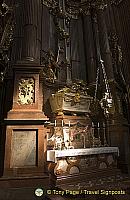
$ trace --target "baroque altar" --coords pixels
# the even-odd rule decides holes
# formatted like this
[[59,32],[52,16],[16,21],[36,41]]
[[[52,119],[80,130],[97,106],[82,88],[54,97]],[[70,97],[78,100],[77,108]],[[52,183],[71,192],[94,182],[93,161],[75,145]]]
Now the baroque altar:
[[[104,19],[103,10],[108,5],[103,1],[87,1],[44,0],[40,1],[24,0],[20,7],[16,6],[16,23],[10,18],[10,23],[6,26],[1,45],[5,44],[6,36],[9,36],[11,42],[13,27],[15,28],[14,35],[14,43],[12,47],[12,53],[2,46],[2,68],[0,82],[4,96],[1,101],[2,115],[2,135],[1,133],[2,154],[1,175],[7,184],[6,178],[9,178],[10,187],[14,181],[16,186],[19,178],[19,186],[28,183],[34,185],[42,184],[47,187],[50,180],[50,186],[65,189],[82,188],[104,186],[104,183],[111,183],[121,178],[119,168],[126,170],[130,165],[130,158],[128,125],[124,117],[123,105],[122,104],[123,91],[116,82],[116,77],[113,70],[118,63],[120,66],[122,61],[118,59],[116,49],[121,51],[117,42],[110,37],[111,43],[110,45],[107,29]],[[4,34],[10,28],[11,34]],[[13,10],[7,7],[8,12]]]
[[82,189],[88,187],[92,188],[96,187],[103,186],[104,183],[115,182],[120,175],[119,170],[117,170],[117,162],[119,154],[119,148],[114,146],[112,147],[109,146],[109,135],[106,122],[97,121],[99,122],[93,122],[91,115],[91,106],[93,103],[93,97],[87,94],[87,90],[83,91],[81,86],[78,82],[77,85],[80,85],[80,89],[76,90],[76,86],[74,82],[70,88],[75,88],[75,90],[65,87],[54,94],[50,98],[50,102],[54,118],[53,117],[53,122],[48,125],[49,131],[47,137],[47,155],[48,169],[50,177],[50,187],[57,187],[63,189]]
[[50,183],[51,187],[55,186],[64,190],[68,189],[72,190],[75,189],[79,190],[89,188],[94,188],[105,187],[105,185],[104,184],[116,182],[117,177],[119,176],[119,172],[117,169],[117,158],[119,154],[119,150],[118,147],[100,147],[96,148],[77,149],[61,150],[48,150],[47,153],[47,161],[51,162],[50,163],[49,165],[50,179]]

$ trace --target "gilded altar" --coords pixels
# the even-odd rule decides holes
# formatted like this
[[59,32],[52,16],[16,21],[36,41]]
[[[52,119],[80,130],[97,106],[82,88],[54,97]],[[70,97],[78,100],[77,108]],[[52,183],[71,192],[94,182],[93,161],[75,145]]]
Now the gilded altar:
[[[95,113],[94,111],[101,112],[100,102],[96,101],[98,107],[95,106],[94,98],[87,93],[87,89],[86,85],[81,82],[73,83],[71,86],[62,88],[55,93],[51,95],[50,99],[50,103],[53,115],[54,116],[52,125],[50,128],[50,132],[47,139],[47,155],[48,169],[50,176],[50,184],[52,187],[55,186],[64,189],[68,188],[72,188],[82,189],[88,187],[94,187],[100,185],[104,185],[104,179],[106,183],[116,181],[116,176],[118,176],[117,163],[117,159],[119,155],[119,151],[118,147],[110,147],[108,143],[109,143],[109,132],[107,128],[107,123],[103,117],[99,117],[100,115],[96,113],[96,117],[97,121],[94,121],[92,117]],[[94,106],[94,110],[92,109]]]

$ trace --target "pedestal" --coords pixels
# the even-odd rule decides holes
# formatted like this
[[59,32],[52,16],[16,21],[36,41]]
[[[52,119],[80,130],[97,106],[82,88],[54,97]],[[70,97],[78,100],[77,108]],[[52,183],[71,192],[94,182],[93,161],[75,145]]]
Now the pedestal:
[[12,110],[9,111],[7,117],[4,121],[6,125],[6,134],[5,151],[4,168],[3,177],[25,177],[42,176],[46,171],[46,159],[45,155],[46,149],[46,134],[47,130],[44,126],[44,121],[48,120],[44,113],[42,109],[43,105],[42,83],[40,81],[39,75],[40,67],[32,65],[18,65],[14,67],[14,75],[15,77],[14,82],[13,103]]

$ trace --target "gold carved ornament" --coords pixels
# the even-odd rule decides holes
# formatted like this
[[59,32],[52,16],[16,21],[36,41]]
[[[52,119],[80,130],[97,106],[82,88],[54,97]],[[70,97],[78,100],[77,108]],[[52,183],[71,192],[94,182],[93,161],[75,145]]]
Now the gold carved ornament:
[[29,104],[33,104],[34,102],[34,79],[32,78],[21,78],[19,81],[18,90],[19,88],[18,100],[18,104],[26,105]]

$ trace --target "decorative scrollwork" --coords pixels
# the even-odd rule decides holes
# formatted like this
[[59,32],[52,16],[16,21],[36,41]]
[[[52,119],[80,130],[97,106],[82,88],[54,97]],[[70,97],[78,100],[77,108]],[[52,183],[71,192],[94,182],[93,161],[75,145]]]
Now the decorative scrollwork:
[[51,49],[50,49],[46,52],[42,52],[41,60],[41,64],[43,67],[41,73],[44,76],[42,77],[46,79],[45,80],[51,83],[54,83],[57,78],[56,75],[56,73],[59,68],[59,67],[55,58],[55,56]]
[[[0,44],[0,48],[6,50],[6,52],[9,48],[13,39],[13,37],[14,23],[13,8],[8,7],[5,3],[3,3],[1,8],[0,13],[1,14],[4,25],[3,26],[2,35]],[[5,15],[9,14],[8,15],[8,16]]]
[[111,0],[111,4],[118,5],[124,0]]
[[58,34],[58,37],[60,40],[67,39],[70,37],[68,32],[63,29],[59,24],[56,24],[56,30]]
[[60,1],[52,0],[43,0],[43,4],[47,6],[52,14],[58,16],[56,17],[65,18],[69,18],[67,17],[77,19],[78,17],[81,13],[85,15],[88,15],[90,8],[101,9],[103,9],[107,7],[107,4],[105,0],[93,0],[95,1],[85,0],[80,1],[72,0],[66,0],[65,3],[65,11],[66,9],[65,13],[59,6],[58,8],[58,2]]
[[49,8],[50,13],[53,15],[58,17],[59,18],[65,19],[69,19],[70,17],[69,13],[64,10],[59,5],[59,1],[53,0],[43,0],[42,3]]
[[9,57],[10,53],[10,48],[13,40],[14,24],[14,11],[12,7],[7,7],[9,6],[4,3],[2,3],[0,9],[1,20],[2,22],[0,28],[0,82],[3,82],[9,66],[9,62],[10,58]]
[[87,95],[87,89],[88,91],[87,83],[86,83],[82,80],[75,80],[73,83],[68,86],[63,88],[64,89],[62,89],[57,92],[60,92],[67,93],[65,92],[70,93],[70,92],[73,93],[77,94],[77,93],[81,95]]
[[34,79],[32,78],[21,78],[19,82],[19,91],[18,100],[18,104],[26,105],[27,104],[33,104],[34,102]]
[[114,66],[119,65],[121,62],[122,64],[123,56],[121,47],[118,42],[118,37],[116,33],[112,32],[109,34],[109,39],[110,47],[112,55],[112,62]]

